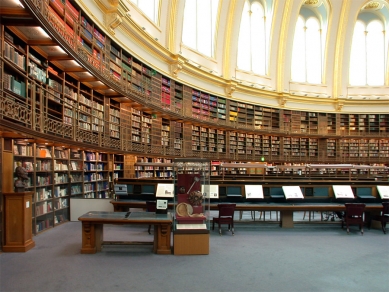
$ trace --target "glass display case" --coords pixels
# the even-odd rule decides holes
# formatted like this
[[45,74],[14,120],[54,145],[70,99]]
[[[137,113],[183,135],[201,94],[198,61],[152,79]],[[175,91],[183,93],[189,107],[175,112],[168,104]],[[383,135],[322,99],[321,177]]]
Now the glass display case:
[[209,230],[210,204],[210,160],[206,159],[174,159],[174,184],[175,188],[174,205],[174,217],[175,219],[174,230],[179,229],[205,229]]
[[206,159],[184,159],[179,158],[174,160],[173,166],[174,174],[174,222],[173,226],[174,242],[174,254],[209,254],[209,248],[210,212],[210,160]]

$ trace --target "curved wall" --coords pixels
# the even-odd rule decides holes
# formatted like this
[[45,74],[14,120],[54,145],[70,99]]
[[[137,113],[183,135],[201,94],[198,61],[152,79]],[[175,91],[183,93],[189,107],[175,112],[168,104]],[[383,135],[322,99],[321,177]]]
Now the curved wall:
[[[151,23],[137,8],[126,3],[104,0],[84,0],[75,2],[111,37],[136,57],[162,74],[187,85],[223,97],[265,106],[307,111],[357,113],[386,113],[385,107],[389,107],[389,86],[369,87],[348,87],[348,62],[354,23],[361,8],[367,2],[363,0],[345,0],[329,1],[329,20],[324,83],[319,85],[291,82],[289,69],[294,30],[294,25],[301,5],[301,1],[276,1],[274,7],[273,27],[271,42],[270,69],[269,76],[264,77],[242,71],[236,71],[236,47],[234,43],[237,38],[242,1],[222,1],[216,50],[218,55],[214,58],[208,58],[197,53],[181,44],[181,25],[184,6],[182,1],[163,1],[160,26]],[[117,15],[121,22],[117,27],[111,30],[106,15],[110,13]],[[234,21],[229,21],[233,17]]]

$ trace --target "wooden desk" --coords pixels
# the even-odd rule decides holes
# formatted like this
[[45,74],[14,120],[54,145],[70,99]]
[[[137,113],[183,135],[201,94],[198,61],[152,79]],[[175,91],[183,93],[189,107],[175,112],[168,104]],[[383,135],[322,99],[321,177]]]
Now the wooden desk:
[[[111,212],[91,211],[79,217],[78,220],[82,222],[82,244],[81,253],[88,254],[92,254],[101,251],[101,248],[104,243],[115,244],[123,244],[123,242],[103,242],[103,224],[135,224],[154,225],[154,233],[153,252],[159,254],[171,254],[171,233],[172,217],[170,213],[166,214],[156,214],[153,212],[133,212],[126,218],[126,212]],[[131,242],[124,242],[127,244],[131,244]]]
[[[297,203],[288,203],[290,202],[276,203],[257,202],[249,203],[236,203],[236,211],[280,211],[280,226],[284,228],[294,228],[293,215],[293,211],[316,211],[323,212],[328,211],[341,212],[346,210],[344,203],[306,203],[302,201]],[[114,210],[128,210],[128,208],[145,208],[146,204],[145,201],[127,200],[116,201],[112,199],[111,203],[114,205]],[[382,210],[382,204],[378,203],[366,203],[365,212],[378,212]],[[218,210],[217,205],[219,203],[210,203],[210,210]],[[168,209],[173,209],[173,203],[169,203]]]

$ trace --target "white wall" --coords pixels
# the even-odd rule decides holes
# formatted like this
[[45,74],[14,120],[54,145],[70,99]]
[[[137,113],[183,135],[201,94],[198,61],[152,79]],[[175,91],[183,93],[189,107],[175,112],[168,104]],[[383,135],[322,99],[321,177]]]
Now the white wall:
[[78,221],[78,218],[82,215],[90,211],[106,211],[113,212],[114,210],[113,205],[109,202],[113,199],[87,199],[75,198],[71,198],[70,201],[70,221]]

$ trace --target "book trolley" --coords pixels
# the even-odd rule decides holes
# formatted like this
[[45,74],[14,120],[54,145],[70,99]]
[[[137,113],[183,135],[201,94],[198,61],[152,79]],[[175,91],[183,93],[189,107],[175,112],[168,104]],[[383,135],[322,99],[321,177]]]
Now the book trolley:
[[173,227],[174,255],[205,254],[209,254],[210,208],[210,160],[206,159],[183,159],[175,159],[173,164],[174,174],[174,185],[175,189],[174,200],[174,220]]

